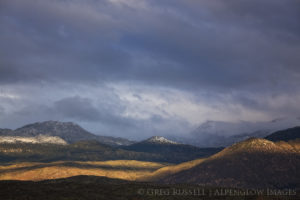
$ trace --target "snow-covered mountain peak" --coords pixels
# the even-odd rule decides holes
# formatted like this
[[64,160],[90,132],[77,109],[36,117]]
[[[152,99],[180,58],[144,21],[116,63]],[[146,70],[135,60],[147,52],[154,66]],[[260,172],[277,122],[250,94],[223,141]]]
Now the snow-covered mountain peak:
[[178,143],[167,139],[161,136],[154,136],[145,141],[153,143],[166,144],[178,144]]

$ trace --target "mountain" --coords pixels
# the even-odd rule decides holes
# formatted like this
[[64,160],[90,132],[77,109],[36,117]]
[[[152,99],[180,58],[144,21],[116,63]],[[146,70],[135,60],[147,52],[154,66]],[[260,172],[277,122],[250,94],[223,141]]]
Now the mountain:
[[54,136],[59,137],[69,143],[72,143],[83,140],[95,140],[99,141],[104,144],[115,146],[122,145],[128,145],[134,143],[126,139],[121,138],[117,138],[106,136],[101,136],[95,135],[87,131],[78,125],[74,123],[70,122],[46,121],[44,122],[39,122],[27,125],[24,126],[15,130],[5,129],[0,129],[0,136],[8,136],[31,137],[35,137],[39,135]]
[[229,146],[237,142],[253,137],[263,138],[272,133],[276,131],[300,125],[300,118],[281,118],[279,119],[275,119],[270,121],[256,122],[240,121],[236,122],[214,121],[207,121],[203,123],[193,131],[184,138],[180,138],[180,141],[197,146],[204,147],[208,147]]
[[194,184],[207,185],[244,188],[300,188],[300,175],[299,171],[300,167],[300,141],[282,142],[275,143],[264,139],[250,138],[250,139],[237,143],[206,159],[185,163],[182,168],[176,169],[175,173],[172,173],[172,170],[166,170],[155,180],[165,183],[190,183]]
[[287,141],[291,140],[300,139],[300,127],[293,127],[295,128],[291,128],[284,130],[278,131],[264,138],[271,141]]
[[127,146],[122,147],[123,149],[136,152],[141,152],[161,155],[165,160],[165,162],[170,161],[171,159],[172,163],[179,163],[200,158],[207,157],[216,153],[222,150],[224,148],[200,148],[193,146],[185,144],[182,144],[172,141],[160,136],[155,136],[146,140]]

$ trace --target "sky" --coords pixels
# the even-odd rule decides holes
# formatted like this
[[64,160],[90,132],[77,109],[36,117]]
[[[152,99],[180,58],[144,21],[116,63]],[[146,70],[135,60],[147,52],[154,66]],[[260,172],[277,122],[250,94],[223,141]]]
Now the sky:
[[233,123],[244,122],[259,123],[281,118],[300,118],[300,1],[296,0],[171,0],[25,0],[0,0],[0,127],[14,129],[29,123],[48,120],[71,121],[96,134],[124,137],[132,139],[141,139],[154,135],[186,135],[203,123],[211,120]]

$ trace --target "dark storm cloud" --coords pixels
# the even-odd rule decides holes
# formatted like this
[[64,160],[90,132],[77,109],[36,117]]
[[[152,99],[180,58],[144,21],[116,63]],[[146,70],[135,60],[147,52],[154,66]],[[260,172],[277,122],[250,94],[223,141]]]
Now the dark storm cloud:
[[[35,1],[3,1],[1,8],[1,22],[4,26],[2,30],[1,45],[7,47],[1,50],[1,60],[5,60],[10,59],[9,68],[16,72],[13,80],[28,81],[28,79],[49,80],[64,80],[68,81],[79,80],[92,80],[105,78],[107,73],[122,72],[122,65],[126,65],[129,61],[129,56],[117,46],[114,42],[116,27],[114,29],[114,21],[104,14],[102,15],[100,10],[93,10],[92,2],[64,1],[43,2]],[[0,78],[10,76],[11,74],[6,73],[2,73]],[[1,63],[1,68],[9,64]]]
[[[297,76],[293,76],[292,73],[296,73],[299,75],[298,65],[299,61],[299,36],[298,31],[299,24],[297,21],[299,13],[292,1],[288,1],[283,5],[278,1],[267,1],[268,3],[259,3],[262,1],[254,1],[253,5],[257,7],[269,5],[266,9],[271,9],[272,16],[264,16],[260,10],[253,8],[249,5],[250,11],[243,14],[241,10],[246,9],[240,1],[198,1],[197,10],[188,14],[189,18],[184,21],[181,17],[171,19],[162,15],[160,20],[150,28],[142,34],[133,36],[127,40],[128,46],[134,44],[140,51],[145,49],[149,52],[157,59],[169,59],[175,67],[167,67],[163,69],[160,78],[183,84],[187,83],[191,86],[213,86],[231,88],[242,88],[254,86],[256,90],[265,87],[268,89],[276,89],[277,84],[286,84],[285,86],[294,81],[298,83]],[[153,72],[153,68],[149,67],[145,74]],[[191,9],[192,2],[188,6],[187,12]],[[282,29],[286,23],[290,26]],[[205,14],[200,12],[205,9]],[[282,19],[277,22],[277,18]],[[171,71],[170,75],[165,75]],[[288,84],[285,79],[289,79]]]
[[100,118],[101,114],[92,104],[90,99],[78,97],[79,96],[74,96],[76,97],[71,97],[60,100],[55,102],[55,107],[54,107],[57,111],[57,112],[62,114],[64,117],[82,120],[94,121],[98,121]]
[[277,85],[292,86],[298,84],[299,72],[298,64],[300,60],[299,50],[299,1],[290,0],[286,1],[181,1],[129,1],[120,1],[116,4],[111,1],[28,1],[7,0],[1,2],[1,46],[6,46],[1,51],[1,82],[14,81],[42,80],[75,81],[103,81],[134,80],[146,83],[165,84],[172,87],[200,88],[254,89],[280,90]]
[[112,105],[106,102],[105,105],[100,105],[99,108],[94,106],[91,99],[75,96],[73,97],[68,97],[55,102],[54,101],[54,106],[52,112],[60,115],[62,119],[68,119],[82,121],[103,123],[103,124],[126,128],[126,126],[134,126],[134,120],[120,116],[119,113],[121,113],[123,108]]
[[[88,98],[77,96],[71,96],[59,100],[47,105],[41,104],[35,104],[31,103],[14,112],[6,116],[11,120],[19,120],[21,121],[27,118],[28,122],[40,120],[44,121],[47,120],[69,120],[93,123],[102,123],[108,125],[114,125],[114,126],[126,128],[126,126],[133,126],[135,120],[130,118],[122,117],[120,114],[123,108],[122,106],[115,106],[109,103],[100,104],[96,107],[93,100]],[[0,114],[4,114],[5,109],[0,106]],[[107,97],[106,101],[113,101],[115,100]],[[1,101],[4,102],[4,100],[0,98]]]

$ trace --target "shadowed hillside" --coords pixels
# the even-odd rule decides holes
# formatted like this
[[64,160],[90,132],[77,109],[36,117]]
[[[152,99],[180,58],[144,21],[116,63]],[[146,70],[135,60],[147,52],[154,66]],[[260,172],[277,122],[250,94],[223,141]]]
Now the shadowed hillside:
[[139,145],[121,148],[113,147],[106,145],[94,140],[95,141],[80,141],[69,145],[47,144],[17,143],[0,143],[0,163],[15,162],[42,162],[65,161],[93,161],[116,160],[134,160],[158,162],[179,163],[204,157],[211,155],[221,150],[222,148],[203,149],[187,145],[177,145],[169,144],[163,145],[157,144],[145,145],[144,148],[136,149]]
[[23,162],[42,162],[65,161],[93,161],[116,160],[131,160],[154,161],[158,161],[165,160],[162,156],[148,153],[138,152],[129,151],[112,147],[107,145],[102,144],[96,141],[81,141],[68,145],[44,144],[40,144],[20,143],[12,144],[6,143],[0,144],[0,163]]

